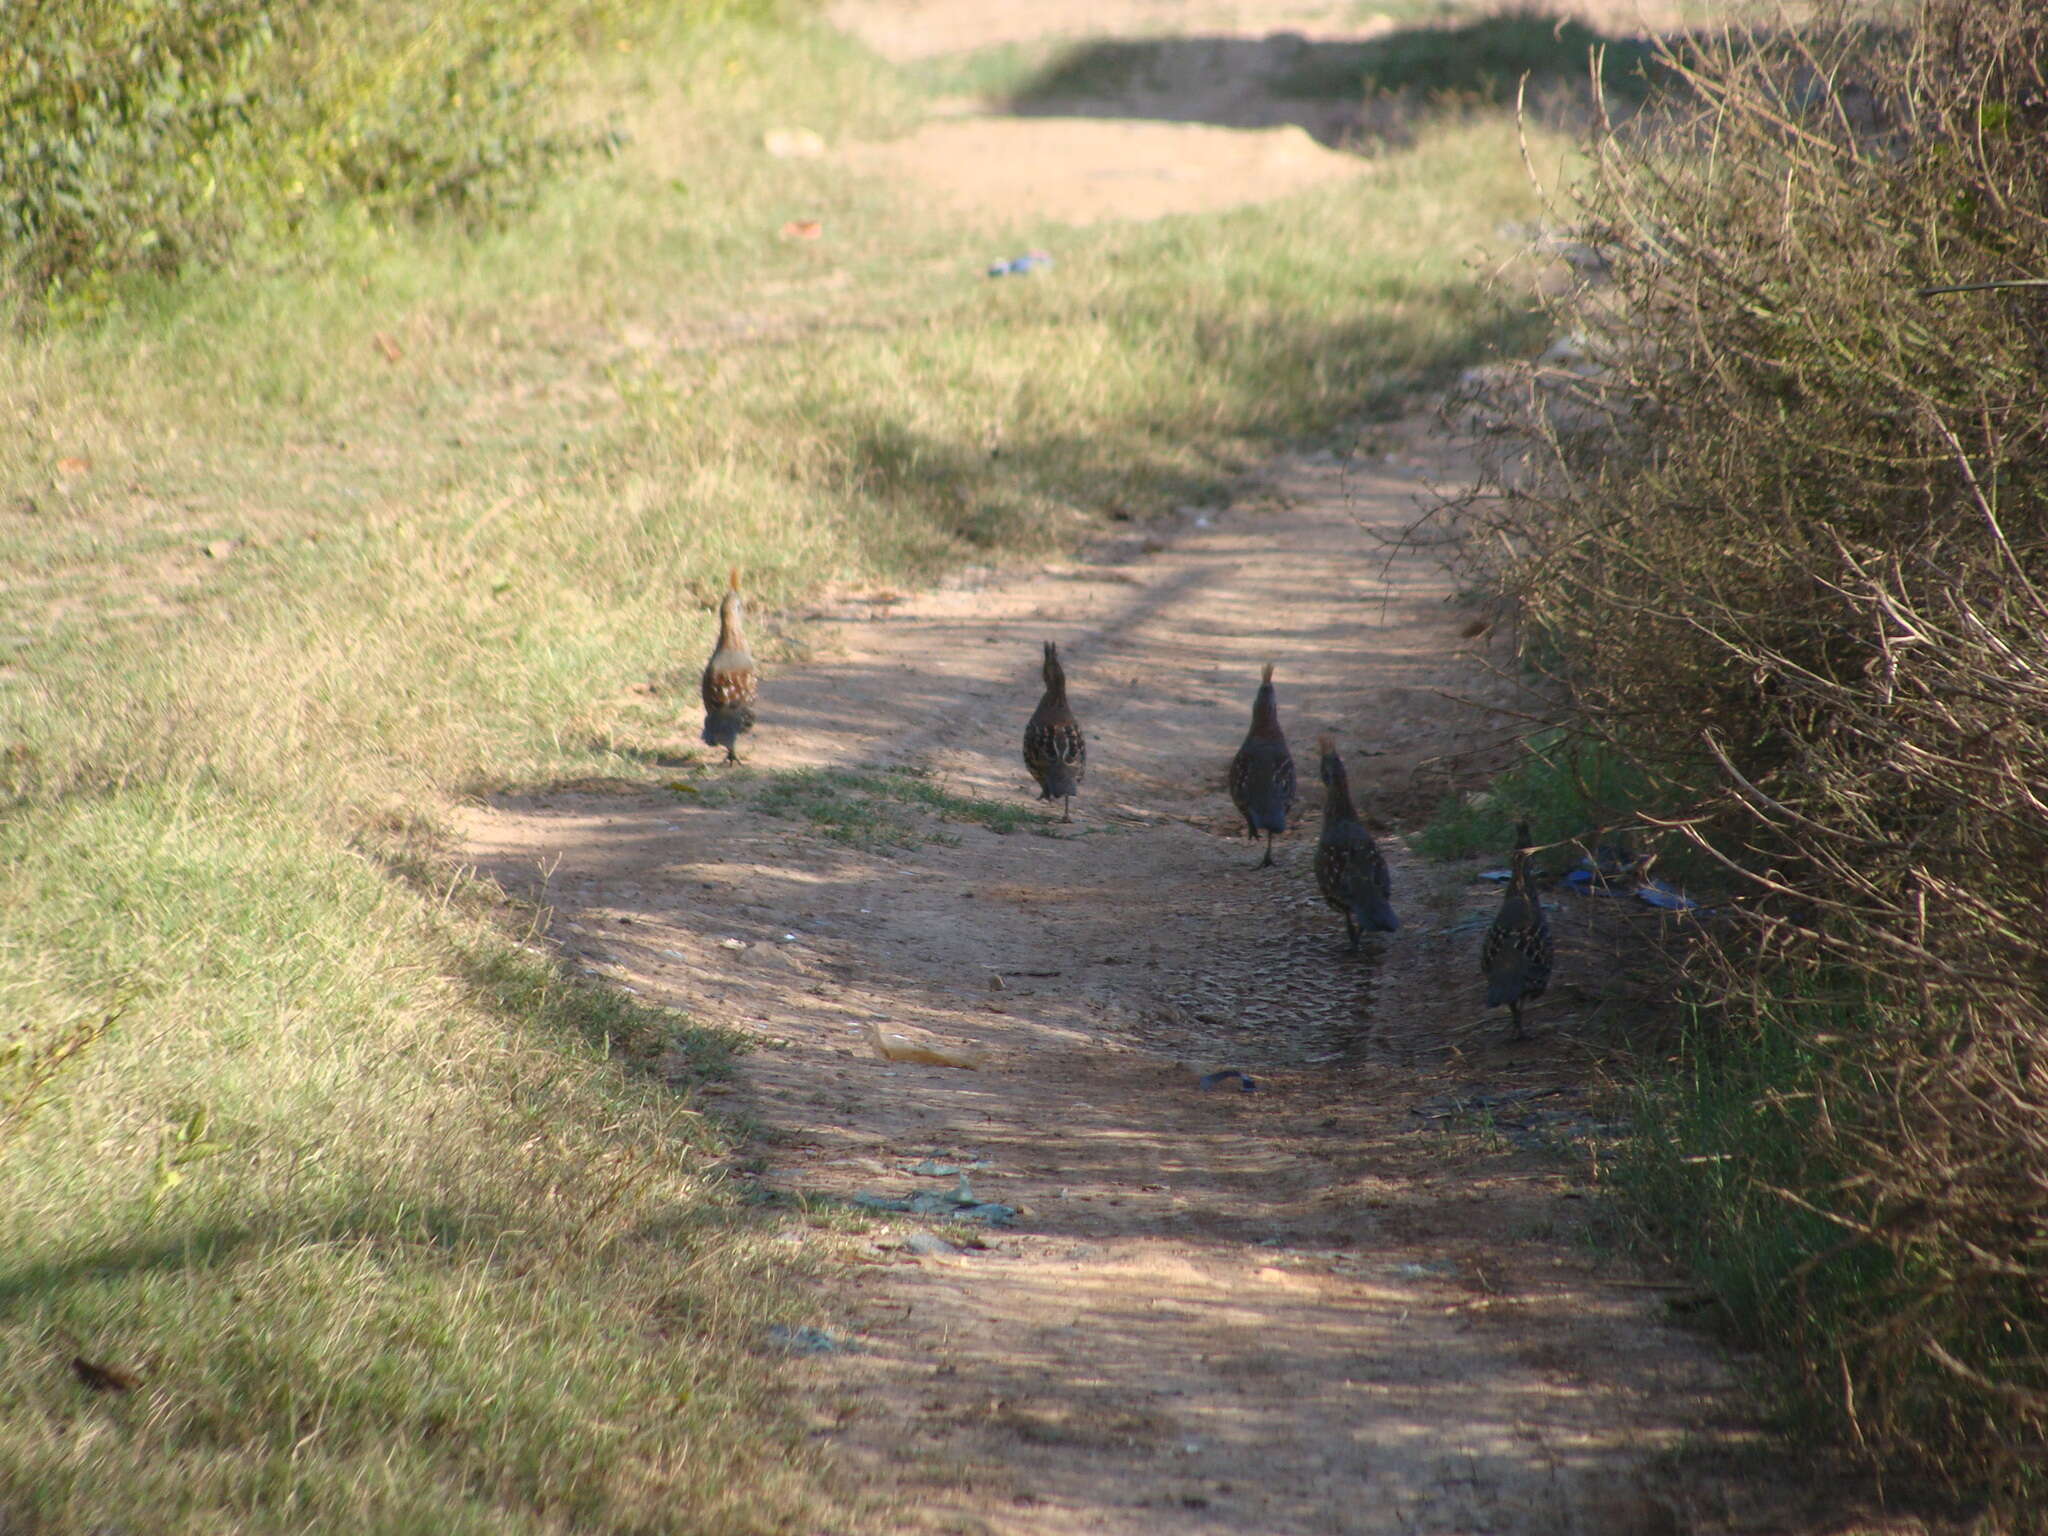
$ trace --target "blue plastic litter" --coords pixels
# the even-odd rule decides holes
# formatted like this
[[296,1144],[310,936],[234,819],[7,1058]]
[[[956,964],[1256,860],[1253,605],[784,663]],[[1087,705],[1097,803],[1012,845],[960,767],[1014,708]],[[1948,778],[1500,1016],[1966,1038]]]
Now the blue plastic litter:
[[1258,1085],[1257,1080],[1252,1076],[1236,1069],[1226,1069],[1205,1075],[1199,1080],[1198,1087],[1204,1091],[1212,1090],[1227,1083],[1233,1079],[1238,1080],[1241,1092],[1249,1093],[1257,1091]]
[[1676,911],[1690,911],[1699,909],[1699,903],[1670,888],[1654,882],[1647,882],[1635,892],[1638,899],[1660,909]]
[[988,267],[986,275],[992,279],[1012,275],[1029,275],[1035,271],[1051,268],[1055,262],[1049,253],[1041,251],[1031,251],[1010,259],[997,261]]

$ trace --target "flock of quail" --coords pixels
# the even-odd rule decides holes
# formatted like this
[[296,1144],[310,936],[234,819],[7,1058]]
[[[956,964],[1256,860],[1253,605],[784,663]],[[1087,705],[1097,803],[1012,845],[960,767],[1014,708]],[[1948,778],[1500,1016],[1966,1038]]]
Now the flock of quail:
[[[1323,899],[1344,917],[1349,948],[1355,951],[1364,932],[1398,932],[1386,860],[1353,805],[1342,760],[1329,734],[1319,738],[1319,770],[1326,792],[1313,870]],[[1523,1007],[1543,994],[1553,966],[1554,942],[1530,872],[1530,826],[1518,823],[1509,883],[1479,955],[1488,1007],[1507,1006],[1512,1016],[1512,1040],[1524,1039]],[[1251,839],[1267,838],[1260,869],[1273,865],[1273,838],[1286,830],[1297,792],[1295,766],[1279,721],[1272,664],[1266,664],[1255,696],[1250,727],[1229,768],[1228,790]],[[700,681],[705,717],[701,739],[737,762],[737,738],[753,726],[760,679],[742,630],[744,604],[736,568],[720,604],[718,640]],[[1023,734],[1023,758],[1045,801],[1060,800],[1067,823],[1086,768],[1086,740],[1068,698],[1066,678],[1055,643],[1046,641],[1042,666],[1044,690]]]

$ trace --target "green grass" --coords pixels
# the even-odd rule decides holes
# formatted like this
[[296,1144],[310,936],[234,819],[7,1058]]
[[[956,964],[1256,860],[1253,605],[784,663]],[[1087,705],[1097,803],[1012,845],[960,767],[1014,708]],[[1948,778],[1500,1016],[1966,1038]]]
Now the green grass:
[[[1243,70],[1280,71],[1269,83],[1274,96],[1308,100],[1355,100],[1395,92],[1426,101],[1499,107],[1512,105],[1525,80],[1537,91],[1565,85],[1586,90],[1597,56],[1603,89],[1622,101],[1640,102],[1653,86],[1654,59],[1646,44],[1607,37],[1580,22],[1533,10],[1475,14],[1470,6],[1449,10],[1424,5],[1399,8],[1397,29],[1358,41],[1307,41],[1278,56],[1261,40],[1118,37],[1059,44],[1008,44],[920,67],[916,77],[926,89],[938,94],[971,94],[1045,111],[1067,101],[1110,102],[1140,90],[1156,93],[1181,78],[1190,92],[1200,90],[1202,69],[1217,69],[1215,48],[1237,49]],[[1202,99],[1194,95],[1187,104],[1199,117]]]
[[1482,791],[1447,797],[1413,842],[1418,851],[1440,860],[1492,854],[1506,860],[1519,821],[1528,820],[1536,843],[1562,844],[1537,860],[1544,868],[1570,869],[1590,850],[1570,845],[1590,838],[1598,830],[1630,822],[1640,812],[1661,809],[1671,792],[1659,789],[1647,774],[1609,747],[1560,730],[1542,732],[1528,740],[1523,756]]
[[807,821],[828,840],[873,852],[891,852],[930,842],[958,841],[930,822],[968,822],[1006,836],[1020,830],[1047,831],[1056,819],[1022,804],[954,794],[915,770],[899,768],[874,771],[799,769],[768,775],[753,803],[764,814]]
[[[903,77],[922,94],[939,97],[972,97],[991,102],[1027,102],[1060,98],[1112,98],[1143,78],[1159,50],[1188,50],[1191,39],[1175,34],[1149,38],[1141,33],[1112,39],[1056,39],[1006,42],[957,54],[937,55],[905,63]],[[1311,57],[1318,61],[1318,88],[1298,94],[1355,98],[1363,89],[1365,53],[1354,44],[1314,44]],[[1387,16],[1404,25],[1445,24],[1472,14],[1473,8],[1456,0],[1387,0],[1382,4],[1363,4],[1351,19],[1354,25]],[[1247,54],[1263,46],[1258,39],[1241,40]],[[1584,52],[1579,50],[1573,66],[1583,72]],[[1320,69],[1321,59],[1337,60],[1336,68]]]
[[[1795,987],[1767,971],[1756,980],[1780,992],[1756,999],[1738,1024],[1723,1014],[1698,1013],[1670,1059],[1646,1072],[1635,1089],[1631,1133],[1610,1168],[1613,1188],[1647,1248],[1700,1280],[1719,1304],[1715,1320],[1760,1361],[1759,1382],[1787,1433],[1820,1444],[1842,1438],[1845,1421],[1876,1444],[1899,1439],[1967,1447],[1997,1440],[2011,1421],[2005,1403],[1956,1401],[1954,1378],[1898,1319],[1913,1318],[1949,1357],[1984,1379],[2028,1379],[2038,1371],[2044,1332],[2023,1258],[2038,1245],[2038,1228],[2021,1220],[2006,1223],[1991,1274],[1958,1285],[1949,1235],[1921,1209],[1889,1199],[1870,1176],[1871,1151],[1891,1130],[1892,1105],[1858,1102],[1841,1084],[1857,1078],[1880,1092],[1901,1071],[1876,1040],[1963,1034],[1954,1020],[1879,1003],[1864,978],[1843,972],[1810,976]],[[2039,1530],[2040,1470],[2029,1458],[2014,1458],[1995,1487],[1990,1518],[1998,1529]],[[1981,1498],[1968,1473],[1936,1466],[1935,1478]]]
[[[1024,228],[1061,258],[1046,282],[987,284],[978,271],[995,229],[934,213],[918,195],[759,151],[764,131],[800,120],[832,142],[913,121],[916,86],[818,26],[674,28],[586,67],[582,89],[618,108],[632,146],[495,232],[335,217],[307,228],[299,258],[124,289],[94,324],[1,342],[0,562],[0,1010],[14,1067],[116,1022],[46,1080],[0,1139],[0,1522],[34,1531],[753,1531],[840,1522],[790,1421],[762,1329],[795,1313],[769,1211],[744,1207],[723,1183],[729,1138],[699,1114],[691,1088],[735,1043],[567,976],[449,868],[444,817],[459,794],[599,775],[667,783],[695,735],[686,700],[723,570],[741,564],[761,615],[832,579],[916,580],[964,559],[1052,550],[1089,533],[1112,506],[1141,514],[1213,491],[1256,455],[1321,434],[1538,332],[1517,301],[1481,289],[1469,261],[1501,220],[1531,213],[1511,125],[1469,122],[1384,161],[1362,182],[1254,210],[1134,226]],[[828,785],[921,831],[934,818],[1031,827],[1037,811],[959,797],[910,775]],[[89,1394],[69,1374],[73,1353],[143,1375],[135,1394]],[[780,241],[793,217],[822,218],[824,240]]]
[[[7,1264],[0,1268],[0,1508],[25,1530],[550,1530],[563,1523],[659,1521],[672,1500],[695,1512],[691,1529],[755,1529],[805,1508],[802,1449],[778,1423],[751,1355],[762,1327],[789,1314],[758,1231],[740,1219],[717,1168],[725,1147],[691,1102],[691,1084],[725,1069],[736,1042],[611,992],[575,986],[469,914],[473,897],[430,900],[374,863],[231,791],[137,787],[12,815],[0,830],[8,913],[3,1011],[30,1019],[119,986],[128,1011],[0,1150]],[[72,1379],[73,1355],[139,1374],[141,1390],[97,1396]]]
[[902,77],[921,94],[930,97],[972,97],[997,102],[1017,95],[1033,81],[1053,71],[1078,46],[1069,41],[1001,43],[959,54],[943,54],[906,62]]
[[1611,1166],[1612,1187],[1653,1253],[1701,1280],[1720,1305],[1715,1319],[1742,1346],[1763,1352],[1760,1382],[1787,1431],[1825,1442],[1843,1410],[1842,1371],[1863,1372],[1866,1356],[1883,1353],[1880,1322],[1914,1286],[1886,1246],[1858,1240],[1827,1214],[1847,1170],[1836,1160],[1842,1137],[1823,1118],[1834,1052],[1827,1046],[1868,1028],[1871,1020],[1853,997],[1830,999],[1815,996],[1761,1013],[1756,1024],[1736,1031],[1697,1015],[1670,1062],[1647,1073],[1634,1092],[1631,1133]]
[[[1842,1229],[1769,1193],[1775,1189],[1814,1188],[1827,1181],[1828,1170],[1814,1167],[1817,1067],[1810,1036],[1777,1026],[1733,1036],[1696,1021],[1686,1032],[1672,1070],[1648,1078],[1637,1094],[1631,1139],[1615,1174],[1618,1189],[1638,1212],[1652,1213],[1659,1242],[1683,1267],[1709,1283],[1739,1328],[1752,1339],[1796,1325],[1839,1329],[1854,1312],[1854,1278],[1826,1270],[1795,1291],[1792,1278],[1806,1260],[1835,1246]],[[1835,1030],[1858,1025],[1854,1009],[1836,1009]],[[1831,1317],[1821,1315],[1820,1302],[1832,1296]]]

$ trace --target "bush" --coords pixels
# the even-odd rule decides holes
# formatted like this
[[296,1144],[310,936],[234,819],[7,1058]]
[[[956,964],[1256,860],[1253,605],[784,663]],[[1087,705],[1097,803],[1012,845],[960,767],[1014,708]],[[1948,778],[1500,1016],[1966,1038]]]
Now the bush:
[[290,235],[314,210],[345,205],[373,217],[494,213],[560,160],[611,143],[598,127],[566,128],[549,120],[546,92],[579,40],[652,9],[646,0],[196,0],[19,0],[0,12],[0,234],[10,281],[25,299],[90,308],[104,302],[114,279],[220,261],[237,247]]
[[1750,922],[1722,944],[1713,1025],[1686,1070],[1800,1109],[1779,1128],[1802,1146],[1796,1159],[1670,1164],[1653,1203],[1674,1231],[1697,1222],[1709,1274],[1756,1241],[1759,1204],[1775,1209],[1788,1251],[1768,1267],[1800,1302],[1738,1307],[1860,1445],[2019,1497],[2048,1443],[2048,852],[2048,289],[2048,180],[2048,15],[2032,0],[1933,0],[1894,26],[1838,14],[1797,35],[1724,34],[1671,53],[1684,101],[1605,139],[1581,209],[1612,281],[1570,297],[1561,316],[1584,342],[1575,366],[1530,376],[1495,402],[1505,452],[1490,493],[1464,506],[1473,559],[1520,602],[1593,730],[1627,741],[1654,775],[1682,778],[1704,761],[1720,785],[1683,823],[1697,846],[1748,882]]

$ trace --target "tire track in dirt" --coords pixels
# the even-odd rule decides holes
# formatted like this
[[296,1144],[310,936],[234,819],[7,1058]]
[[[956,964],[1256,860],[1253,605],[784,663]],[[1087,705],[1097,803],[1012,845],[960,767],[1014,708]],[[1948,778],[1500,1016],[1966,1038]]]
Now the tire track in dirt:
[[[893,1219],[820,1293],[820,1320],[855,1337],[860,1351],[806,1363],[817,1434],[880,1509],[861,1529],[1015,1532],[1633,1532],[1693,1528],[1686,1496],[1647,1469],[1655,1449],[1740,1420],[1710,1351],[1662,1322],[1659,1291],[1599,1273],[1583,1242],[1585,1189],[1563,1164],[1410,1114],[1455,1083],[1542,1087],[1581,1072],[1565,1005],[1551,1008],[1533,1045],[1509,1049],[1480,1011],[1472,923],[1497,896],[1387,840],[1404,932],[1354,957],[1313,891],[1309,862],[1320,790],[1305,773],[1306,818],[1263,872],[1221,788],[1263,661],[1277,663],[1283,718],[1300,762],[1321,728],[1338,731],[1366,811],[1409,826],[1439,788],[1431,761],[1488,751],[1497,739],[1483,717],[1440,696],[1498,691],[1426,554],[1386,555],[1424,480],[1455,478],[1460,466],[1424,447],[1389,463],[1286,460],[1249,479],[1230,509],[1113,540],[1081,563],[966,578],[895,601],[842,594],[810,617],[818,655],[767,679],[750,759],[759,767],[915,765],[958,794],[1012,799],[1029,791],[1017,750],[1044,638],[1060,640],[1092,751],[1074,826],[1001,836],[975,823],[930,823],[947,838],[888,856],[839,847],[734,800],[702,805],[660,790],[535,792],[474,809],[461,832],[478,869],[552,909],[552,939],[602,975],[757,1039],[739,1095],[762,1124],[763,1189],[826,1200],[944,1185],[906,1171],[927,1155],[967,1167],[976,1196],[1022,1208],[979,1249],[919,1256]],[[919,1027],[982,1056],[978,1072],[888,1063],[865,1044],[869,1021]],[[1198,1092],[1196,1075],[1226,1065],[1258,1073],[1262,1092]]]

